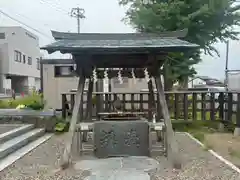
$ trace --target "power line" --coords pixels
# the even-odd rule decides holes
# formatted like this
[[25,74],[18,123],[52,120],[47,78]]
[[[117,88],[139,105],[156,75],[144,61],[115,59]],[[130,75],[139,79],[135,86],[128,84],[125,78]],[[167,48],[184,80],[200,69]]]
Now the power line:
[[38,33],[48,38],[52,39],[52,37],[34,28],[19,20],[13,17],[1,10],[0,9],[0,13],[9,18],[19,23],[20,24],[21,24]]
[[51,3],[48,2],[50,1],[40,0],[40,3],[44,4],[44,3],[49,5],[58,11],[68,16],[69,16],[69,12],[64,9],[63,9],[59,7],[55,4]]
[[[16,11],[14,11],[12,9],[10,11],[12,12],[18,16],[22,17],[21,17],[29,20],[33,22],[36,22],[36,21],[30,18],[28,16],[16,12]],[[46,23],[43,23],[43,22],[41,24],[49,28],[49,29],[51,29],[50,25]],[[9,9],[8,9],[9,10]]]

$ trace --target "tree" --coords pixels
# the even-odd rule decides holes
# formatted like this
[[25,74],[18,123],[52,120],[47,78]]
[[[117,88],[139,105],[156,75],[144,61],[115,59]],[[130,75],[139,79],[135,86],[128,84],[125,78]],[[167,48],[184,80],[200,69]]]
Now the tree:
[[190,42],[200,45],[200,49],[193,52],[188,54],[172,54],[168,56],[171,61],[166,60],[164,66],[166,75],[164,76],[168,78],[167,82],[171,81],[170,86],[175,80],[182,81],[188,76],[194,75],[196,72],[193,66],[201,61],[200,55],[202,50],[206,53],[212,55],[216,54],[219,55],[218,51],[212,46],[219,41],[225,41],[228,39],[237,40],[238,32],[234,31],[234,26],[239,26],[240,14],[237,12],[240,8],[239,4],[234,6],[233,4],[235,0],[148,0],[148,4],[144,4],[144,0],[119,0],[119,5],[128,6],[128,11],[127,9],[125,20],[133,26],[138,32],[146,32],[157,33],[165,31],[173,31],[177,30],[188,29],[187,35],[184,39]]

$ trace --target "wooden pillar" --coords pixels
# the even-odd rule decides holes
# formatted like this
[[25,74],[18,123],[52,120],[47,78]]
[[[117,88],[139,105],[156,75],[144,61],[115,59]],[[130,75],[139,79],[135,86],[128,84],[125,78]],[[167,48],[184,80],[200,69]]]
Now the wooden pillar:
[[[157,100],[156,115],[156,122],[160,122],[162,117],[161,109],[160,102],[160,98],[158,92],[157,94]],[[157,136],[157,141],[160,142],[163,140],[162,133],[163,132],[158,131],[156,132]],[[156,77],[155,80],[155,84],[157,84],[156,81]]]
[[160,73],[158,73],[158,75],[156,78],[156,87],[158,92],[159,98],[159,103],[161,107],[162,112],[165,124],[166,132],[166,140],[167,156],[168,160],[170,160],[174,168],[179,169],[181,168],[181,164],[180,160],[178,146],[175,137],[168,109],[165,97],[162,83],[160,75]]
[[[162,117],[161,109],[160,100],[159,93],[157,93],[157,117],[156,122],[159,122]],[[155,80],[155,84],[157,84],[156,81],[156,77]]]
[[68,168],[71,163],[71,156],[73,140],[75,132],[77,121],[79,114],[80,107],[83,106],[82,100],[83,96],[85,81],[86,78],[85,77],[81,71],[81,75],[79,79],[78,88],[76,94],[76,101],[74,105],[73,111],[70,123],[69,132],[67,132],[67,138],[65,142],[66,143],[65,146],[64,152],[62,157],[62,161],[61,165],[62,169],[64,169]]
[[[84,119],[86,122],[91,122],[92,120],[92,101],[93,85],[93,80],[91,79],[89,79],[88,89],[87,98],[87,103],[86,110],[85,114]],[[84,132],[83,135],[83,141],[86,142],[87,142],[87,132]]]
[[149,100],[148,98],[149,104],[148,102],[149,106],[148,104],[149,108],[148,108],[149,110],[149,121],[152,121],[153,117],[153,114],[155,110],[155,103],[154,96],[153,83],[151,78],[149,82],[148,81],[149,96]]
[[85,116],[85,120],[90,121],[92,120],[92,106],[93,106],[92,102],[93,86],[93,80],[89,79],[88,91],[87,96],[87,107]]

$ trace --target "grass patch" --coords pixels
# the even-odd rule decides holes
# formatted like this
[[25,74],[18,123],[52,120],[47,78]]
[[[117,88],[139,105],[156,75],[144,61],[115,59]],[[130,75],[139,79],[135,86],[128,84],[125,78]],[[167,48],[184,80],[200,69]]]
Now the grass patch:
[[[191,134],[194,137],[200,141],[200,142],[205,143],[205,134],[210,133],[218,132],[217,131],[219,122],[203,121],[187,121],[175,122],[173,120],[173,127],[174,131],[183,132],[187,132]],[[207,147],[209,147],[208,144]]]
[[228,148],[228,152],[230,156],[235,157],[240,159],[240,151],[238,151],[230,147]]

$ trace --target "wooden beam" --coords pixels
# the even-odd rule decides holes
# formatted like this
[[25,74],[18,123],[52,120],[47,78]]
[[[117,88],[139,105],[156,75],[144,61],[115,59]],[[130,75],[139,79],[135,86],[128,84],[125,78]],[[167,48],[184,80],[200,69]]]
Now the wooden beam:
[[[86,54],[73,54],[76,64],[80,67],[89,69],[93,67],[104,68],[143,68],[152,66],[155,62],[155,59],[149,59],[149,54],[153,54],[151,53],[137,53],[131,54],[127,53],[123,54],[112,54],[108,53],[102,54],[88,54],[84,53]],[[157,61],[162,62],[163,63],[165,59],[167,54],[165,53],[161,54],[157,54]]]
[[78,87],[76,95],[76,101],[74,105],[73,111],[70,123],[69,132],[67,132],[67,138],[65,142],[65,147],[64,152],[62,158],[61,168],[64,169],[68,168],[71,163],[71,157],[73,140],[75,132],[77,121],[79,114],[79,110],[81,106],[83,106],[82,102],[84,88],[85,82],[85,75],[84,77],[82,73],[79,79]]
[[159,98],[159,104],[160,104],[164,120],[166,129],[166,136],[167,144],[166,142],[167,153],[167,157],[171,162],[174,168],[179,169],[181,168],[181,164],[179,155],[179,151],[177,143],[172,126],[171,120],[170,117],[169,112],[166,101],[163,88],[161,79],[160,75],[156,77],[156,87],[158,92]]

